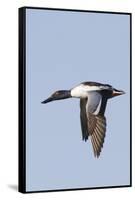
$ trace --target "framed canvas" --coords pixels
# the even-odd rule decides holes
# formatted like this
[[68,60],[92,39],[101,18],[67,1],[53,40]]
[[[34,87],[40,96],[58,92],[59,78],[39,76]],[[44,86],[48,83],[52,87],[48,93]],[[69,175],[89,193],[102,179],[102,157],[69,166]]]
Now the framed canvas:
[[131,160],[131,91],[131,23],[131,13],[109,12],[81,10],[76,10],[29,7],[23,7],[19,9],[19,191],[25,193],[33,192],[75,190],[106,188],[125,187],[131,186],[132,179]]

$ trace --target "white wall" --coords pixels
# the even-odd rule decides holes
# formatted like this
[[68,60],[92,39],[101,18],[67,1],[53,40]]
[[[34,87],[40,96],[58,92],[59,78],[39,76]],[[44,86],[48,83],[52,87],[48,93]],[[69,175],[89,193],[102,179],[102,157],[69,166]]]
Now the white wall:
[[[27,200],[34,199],[61,199],[59,200],[66,199],[102,199],[115,198],[132,199],[135,194],[135,156],[134,152],[135,150],[134,123],[133,126],[133,186],[134,187],[130,188],[112,189],[100,190],[78,191],[68,192],[46,193],[30,194],[22,194],[17,192],[17,178],[18,166],[17,168],[18,160],[18,117],[18,99],[17,101],[18,95],[18,7],[25,6],[29,6],[67,8],[78,9],[99,10],[112,11],[133,12],[133,44],[135,43],[134,35],[135,29],[134,22],[135,14],[134,16],[135,9],[134,0],[116,0],[118,1],[112,0],[30,0],[32,1],[26,0],[21,1],[9,0],[2,0],[0,8],[0,199],[29,199]],[[133,93],[133,103],[135,97]],[[133,114],[133,123],[135,118]],[[133,46],[133,53],[135,47]],[[133,58],[133,65],[134,63],[134,56]],[[133,86],[135,83],[135,81],[133,81]],[[133,104],[133,111],[135,106]],[[133,68],[133,73],[135,71]]]

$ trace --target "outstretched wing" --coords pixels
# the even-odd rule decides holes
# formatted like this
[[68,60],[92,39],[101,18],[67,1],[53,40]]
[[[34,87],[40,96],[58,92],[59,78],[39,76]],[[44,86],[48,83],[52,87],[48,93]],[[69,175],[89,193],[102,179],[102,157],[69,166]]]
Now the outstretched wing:
[[87,99],[81,99],[80,102],[80,106],[81,110],[80,114],[81,120],[82,133],[83,139],[84,140],[86,141],[90,135],[95,157],[99,157],[101,150],[103,146],[105,136],[106,128],[106,119],[104,116],[105,109],[106,105],[107,99],[103,99],[103,97],[100,93],[96,92],[91,92],[88,97]]
[[88,126],[88,132],[90,136],[92,144],[95,157],[99,157],[101,150],[103,146],[105,136],[106,128],[106,118],[104,116],[96,115],[89,113],[87,113],[87,118],[88,118],[87,122]]

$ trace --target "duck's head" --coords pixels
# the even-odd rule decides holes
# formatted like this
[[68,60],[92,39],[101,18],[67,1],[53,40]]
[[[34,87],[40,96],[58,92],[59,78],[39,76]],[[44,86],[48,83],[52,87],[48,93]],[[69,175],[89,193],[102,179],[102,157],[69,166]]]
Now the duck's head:
[[71,97],[71,93],[70,90],[60,90],[55,92],[51,95],[51,96],[42,102],[40,103],[46,104],[44,103],[48,103],[52,101],[66,99],[66,98],[70,98]]

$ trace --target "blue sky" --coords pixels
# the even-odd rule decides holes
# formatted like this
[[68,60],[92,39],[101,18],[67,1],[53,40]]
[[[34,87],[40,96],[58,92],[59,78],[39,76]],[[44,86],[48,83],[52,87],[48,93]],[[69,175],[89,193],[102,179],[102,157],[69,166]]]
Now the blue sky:
[[[27,43],[26,50],[26,118],[26,149],[27,155],[26,172],[27,176],[26,181],[27,191],[60,189],[94,187],[118,185],[125,185],[129,184],[130,178],[130,165],[129,161],[130,155],[130,57],[129,53],[130,47],[130,36],[129,29],[130,23],[128,15],[89,13],[70,12],[27,9],[26,28],[26,39]],[[107,107],[105,115],[107,119],[107,128],[105,142],[99,159],[94,158],[92,146],[90,141],[84,142],[81,135],[79,99],[70,99],[54,102],[44,105],[40,103],[55,91],[61,89],[69,89],[84,81],[95,81],[109,84],[118,89],[124,90],[126,94],[112,99],[108,101]]]

